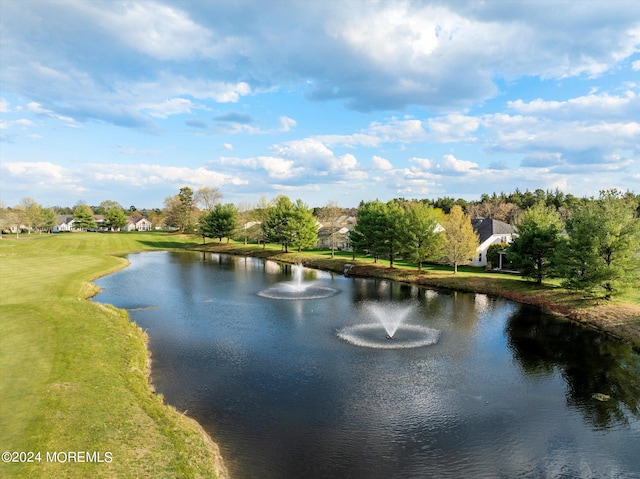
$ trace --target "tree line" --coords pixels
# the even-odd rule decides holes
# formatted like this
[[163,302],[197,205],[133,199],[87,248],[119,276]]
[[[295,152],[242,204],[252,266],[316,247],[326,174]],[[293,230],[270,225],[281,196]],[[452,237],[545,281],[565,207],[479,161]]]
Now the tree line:
[[[316,247],[319,223],[328,231],[333,256],[334,238],[342,226],[335,221],[341,215],[356,217],[355,225],[346,235],[353,253],[369,254],[377,262],[381,258],[388,259],[390,268],[398,258],[414,262],[421,271],[424,263],[435,262],[451,264],[456,272],[458,265],[469,264],[476,252],[478,239],[471,225],[471,219],[477,216],[505,221],[515,227],[517,238],[507,247],[507,257],[522,275],[540,284],[545,278],[561,278],[564,287],[609,297],[640,283],[640,195],[614,190],[602,191],[597,198],[578,198],[561,192],[540,190],[486,195],[474,202],[445,197],[433,200],[397,198],[387,202],[375,201],[362,202],[357,208],[341,208],[333,202],[313,209],[300,200],[293,201],[283,194],[269,201],[263,198],[254,205],[221,203],[222,193],[216,188],[200,188],[195,191],[184,186],[176,195],[165,198],[164,208],[143,211],[154,224],[196,234],[203,238],[234,239],[249,242],[281,244],[284,251]],[[25,198],[12,209],[0,204],[0,229],[5,231],[12,225],[38,231],[50,231],[63,208],[43,208],[30,198]],[[95,226],[94,214],[103,214],[105,228],[117,229],[125,225],[129,214],[143,214],[132,205],[128,210],[108,199],[95,208],[81,202],[71,209],[76,225],[87,229]],[[494,252],[508,245],[495,245]]]

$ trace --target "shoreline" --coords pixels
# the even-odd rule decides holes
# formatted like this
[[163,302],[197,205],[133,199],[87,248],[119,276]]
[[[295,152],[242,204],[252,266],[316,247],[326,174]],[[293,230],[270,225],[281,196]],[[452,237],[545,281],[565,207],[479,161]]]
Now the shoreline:
[[489,295],[536,307],[549,314],[569,320],[628,344],[640,354],[640,304],[617,301],[598,301],[586,299],[557,286],[545,284],[539,286],[518,276],[510,278],[499,273],[482,273],[468,274],[427,270],[420,273],[415,269],[395,268],[391,269],[380,263],[373,263],[339,257],[332,258],[313,252],[283,252],[272,248],[263,250],[262,246],[233,243],[208,243],[188,248],[195,251],[230,254],[238,256],[250,256],[290,264],[302,264],[307,267],[331,272],[351,277],[376,278],[433,288]]
[[[89,282],[87,294],[83,300],[93,303],[100,308],[112,308],[118,311],[125,316],[130,323],[134,326],[140,335],[146,352],[146,358],[144,374],[149,392],[161,401],[163,407],[164,407],[178,418],[185,420],[191,424],[197,431],[209,450],[211,458],[216,475],[216,479],[230,479],[229,474],[224,462],[219,446],[197,420],[187,415],[187,411],[179,412],[174,406],[167,404],[162,396],[157,393],[151,377],[152,359],[152,354],[148,344],[149,338],[145,331],[142,330],[139,325],[132,320],[127,310],[93,300],[94,298],[101,290],[94,281],[102,277],[113,274],[129,267],[131,263],[125,257],[126,255],[147,252],[144,250],[121,253],[114,253],[110,255],[119,258],[123,260],[123,264],[116,267],[108,271],[103,272],[92,278]],[[179,251],[182,249],[177,249],[173,251]],[[172,251],[168,249],[164,251]]]

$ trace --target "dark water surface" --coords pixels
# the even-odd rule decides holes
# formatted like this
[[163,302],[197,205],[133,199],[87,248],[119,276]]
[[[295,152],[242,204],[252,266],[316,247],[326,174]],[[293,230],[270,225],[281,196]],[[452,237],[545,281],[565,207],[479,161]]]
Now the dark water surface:
[[[152,382],[168,403],[198,420],[219,445],[232,479],[261,478],[640,478],[640,357],[624,345],[519,304],[476,294],[445,293],[384,281],[347,278],[304,269],[304,281],[338,291],[327,299],[283,300],[261,297],[257,293],[291,280],[291,267],[255,259],[198,253],[154,252],[130,255],[131,267],[95,282],[103,289],[95,300],[128,309],[133,320],[149,333],[152,356]],[[403,324],[439,331],[436,344],[408,349],[381,349],[357,346],[337,337],[341,330],[377,322],[371,316],[371,304],[391,317],[398,308],[410,308]]]

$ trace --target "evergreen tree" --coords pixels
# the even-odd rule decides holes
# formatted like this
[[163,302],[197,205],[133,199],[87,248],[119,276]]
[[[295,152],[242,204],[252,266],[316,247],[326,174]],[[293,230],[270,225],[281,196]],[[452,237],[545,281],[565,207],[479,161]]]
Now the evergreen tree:
[[635,216],[635,204],[625,200],[617,190],[602,191],[599,199],[582,203],[567,221],[566,228],[569,238],[558,253],[558,266],[564,280],[563,284],[566,288],[581,290],[597,296],[597,292],[603,290],[605,300],[629,287],[638,286],[640,278],[640,262],[638,255],[640,244],[640,219]]
[[382,202],[375,200],[361,203],[357,212],[357,223],[350,233],[350,241],[354,250],[355,251],[372,255],[374,259],[374,263],[378,261],[379,257],[384,251],[384,236],[383,232],[384,228],[385,206]]
[[87,229],[96,228],[96,224],[93,211],[88,205],[84,204],[80,204],[75,207],[73,212],[74,226],[80,229],[87,230]]
[[208,212],[201,217],[199,224],[199,229],[203,237],[217,238],[221,241],[226,237],[228,243],[231,236],[238,226],[239,213],[235,205],[231,204],[220,204],[218,203]]
[[297,248],[299,252],[304,248],[314,248],[317,244],[317,234],[316,219],[307,205],[300,200],[297,200],[292,213],[292,222],[294,234],[291,240],[291,245]]
[[386,255],[390,263],[389,267],[393,268],[394,260],[402,248],[402,228],[404,212],[398,201],[391,200],[387,204],[376,200],[360,204],[358,211],[357,222],[350,234],[350,239],[355,250],[372,254],[376,263],[382,254]]
[[508,258],[516,269],[520,270],[523,276],[535,279],[537,284],[541,284],[544,277],[552,273],[552,259],[556,252],[562,227],[560,217],[554,208],[546,206],[541,202],[536,204],[524,213],[522,220],[515,226],[518,236],[508,248]]
[[280,195],[275,199],[272,207],[267,210],[267,215],[266,219],[262,224],[265,241],[275,243],[281,244],[285,252],[287,252],[293,235],[293,229],[291,223],[291,218],[293,213],[294,205],[288,197],[284,195]]
[[189,187],[184,187],[179,190],[178,197],[179,204],[178,209],[178,228],[184,232],[193,232],[194,202],[194,195],[193,190]]
[[445,219],[445,232],[444,257],[448,264],[453,265],[454,269],[454,274],[457,273],[458,265],[469,264],[476,253],[477,248],[479,244],[479,239],[472,227],[470,219],[462,210],[460,206],[454,205]]

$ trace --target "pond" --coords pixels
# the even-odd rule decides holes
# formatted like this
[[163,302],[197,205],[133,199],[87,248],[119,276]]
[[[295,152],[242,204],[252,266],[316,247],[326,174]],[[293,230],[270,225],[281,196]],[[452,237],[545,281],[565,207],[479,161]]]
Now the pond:
[[[602,335],[513,302],[477,294],[442,292],[380,280],[352,278],[250,258],[203,253],[152,252],[129,255],[130,267],[96,281],[103,290],[94,300],[127,309],[133,321],[148,333],[152,360],[152,383],[168,402],[197,420],[218,444],[232,478],[443,478],[640,477],[640,357],[627,346]],[[394,339],[387,338],[379,319],[398,323]]]

